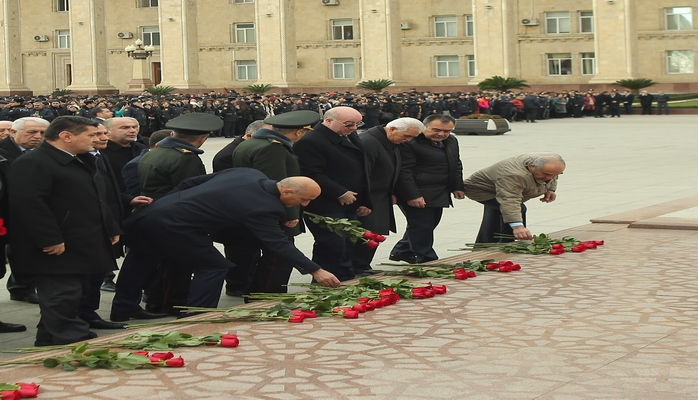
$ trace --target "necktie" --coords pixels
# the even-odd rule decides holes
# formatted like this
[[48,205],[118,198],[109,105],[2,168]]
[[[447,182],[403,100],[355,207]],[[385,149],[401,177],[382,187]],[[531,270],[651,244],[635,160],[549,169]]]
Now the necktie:
[[107,167],[102,155],[99,153],[95,154],[95,156],[97,159],[97,165],[102,171],[107,172]]

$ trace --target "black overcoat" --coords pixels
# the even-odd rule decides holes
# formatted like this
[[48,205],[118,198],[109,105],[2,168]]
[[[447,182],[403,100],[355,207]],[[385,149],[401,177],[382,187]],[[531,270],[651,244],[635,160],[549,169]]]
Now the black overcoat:
[[[95,158],[90,154],[84,154],[74,157],[44,141],[35,149],[19,158],[10,166],[8,176],[9,207],[12,218],[9,226],[11,247],[13,252],[14,268],[24,273],[35,274],[94,274],[113,270],[114,260],[111,250],[110,238],[121,233],[117,223],[107,206],[106,188],[102,180],[97,177]],[[65,252],[60,255],[47,255],[42,248],[65,243]]]

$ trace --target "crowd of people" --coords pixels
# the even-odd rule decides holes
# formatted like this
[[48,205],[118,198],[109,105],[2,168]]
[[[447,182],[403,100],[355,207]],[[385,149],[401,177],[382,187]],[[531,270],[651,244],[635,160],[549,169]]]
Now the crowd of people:
[[[35,344],[39,346],[73,343],[97,336],[91,329],[122,329],[130,319],[154,319],[171,315],[184,316],[178,306],[216,307],[224,286],[229,296],[258,292],[284,292],[293,268],[310,275],[316,283],[334,288],[344,281],[371,274],[375,249],[325,230],[302,212],[360,221],[364,227],[378,234],[397,233],[394,212],[401,211],[408,223],[389,255],[390,260],[423,263],[439,259],[434,247],[434,232],[452,201],[469,198],[485,208],[477,242],[531,239],[524,202],[537,197],[545,203],[556,200],[557,178],[567,166],[560,155],[547,153],[524,154],[497,162],[465,177],[456,138],[452,134],[457,117],[476,112],[499,112],[514,120],[519,113],[501,106],[511,97],[508,93],[439,95],[410,92],[398,96],[338,94],[298,96],[211,96],[189,99],[186,107],[180,108],[181,99],[141,97],[127,100],[120,110],[111,98],[82,98],[79,107],[66,106],[61,99],[46,98],[50,112],[26,114],[26,104],[14,100],[2,113],[9,134],[0,141],[0,215],[7,230],[0,238],[7,246],[11,273],[7,285],[12,300],[38,303],[41,313]],[[569,111],[568,103],[594,94],[569,93],[557,95],[522,95],[524,119],[533,122],[541,116],[539,99],[535,111],[527,110],[526,98],[545,99],[555,109],[554,99],[567,99],[564,116],[576,116],[576,106]],[[204,141],[213,135],[236,137],[214,157],[213,171],[207,171],[200,157]],[[116,290],[108,322],[97,313],[101,290]],[[294,237],[308,230],[315,242],[308,257],[294,246]],[[603,100],[614,117],[624,95],[612,92]],[[26,330],[21,324],[0,323],[0,333]],[[147,102],[156,112],[140,119],[132,109],[144,109]],[[120,257],[125,257],[115,285],[112,280]],[[223,254],[214,247],[214,241],[224,244]],[[218,111],[206,113],[206,100]],[[67,112],[74,107],[85,116]],[[552,115],[563,116],[562,107]]]

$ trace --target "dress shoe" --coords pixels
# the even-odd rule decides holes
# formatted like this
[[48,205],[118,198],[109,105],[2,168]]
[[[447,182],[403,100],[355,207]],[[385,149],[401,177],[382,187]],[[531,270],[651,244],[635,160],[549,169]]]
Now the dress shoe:
[[0,322],[0,333],[22,332],[27,330],[26,326],[20,324],[16,324]]
[[26,302],[32,304],[37,304],[39,303],[38,298],[36,293],[23,293],[21,294],[10,294],[10,299],[14,301],[21,301]]
[[126,325],[121,323],[106,321],[102,319],[97,319],[95,320],[87,321],[91,329],[124,329]]
[[112,281],[104,281],[99,289],[103,291],[114,292],[116,291],[116,287],[114,282]]
[[139,308],[138,310],[130,313],[124,314],[116,314],[112,313],[110,316],[110,320],[116,322],[124,322],[130,319],[155,319],[167,317],[167,314],[163,313],[152,313],[142,309],[143,308]]
[[389,256],[389,260],[394,261],[404,261],[409,263],[412,264],[416,263],[416,256],[403,253],[399,253],[401,254],[390,254]]

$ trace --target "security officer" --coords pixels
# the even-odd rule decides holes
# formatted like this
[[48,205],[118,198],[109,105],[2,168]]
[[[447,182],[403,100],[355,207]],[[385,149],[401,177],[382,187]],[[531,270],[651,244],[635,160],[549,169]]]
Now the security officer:
[[[262,128],[253,133],[250,139],[240,144],[233,153],[233,166],[254,168],[264,173],[268,178],[278,181],[288,177],[300,175],[300,169],[297,158],[292,149],[294,143],[301,139],[305,133],[321,120],[318,112],[302,110],[287,113],[265,119],[264,123],[272,126],[271,129]],[[226,253],[234,257],[230,260],[236,263],[238,268],[251,271],[253,276],[249,292],[285,293],[289,278],[293,269],[293,265],[286,262],[280,257],[258,245],[253,255],[248,250],[256,246],[245,243],[244,249],[240,248],[241,240],[234,240],[226,243]],[[303,226],[300,222],[300,206],[286,208],[287,216],[282,223],[282,228],[292,243],[293,238],[304,231]],[[245,268],[259,251],[260,247],[264,250],[256,268]],[[249,253],[248,261],[235,259],[235,255]]]
[[261,96],[253,96],[253,100],[249,104],[249,111],[252,117],[252,121],[260,120],[264,120],[268,115],[262,104],[258,101],[262,100]]
[[[167,124],[167,128],[172,129],[173,134],[158,143],[158,147],[144,154],[138,164],[138,172],[141,188],[141,194],[157,201],[168,193],[184,180],[193,177],[206,174],[205,166],[198,156],[204,152],[198,148],[206,141],[209,134],[219,130],[223,126],[223,122],[219,117],[205,113],[188,113],[173,119]],[[161,273],[154,278],[148,291],[147,310],[157,314],[161,311],[176,314],[175,305],[185,305],[191,277],[191,265],[182,265],[174,263],[162,263],[161,268]]]
[[305,257],[288,239],[281,229],[280,224],[286,217],[285,208],[298,205],[306,205],[320,194],[320,189],[316,182],[306,177],[291,177],[278,182],[268,179],[262,172],[248,168],[233,168],[219,173],[193,178],[182,183],[175,191],[130,217],[125,224],[130,250],[121,270],[111,312],[111,320],[122,321],[143,316],[144,312],[139,305],[141,295],[140,289],[161,258],[186,263],[196,267],[187,304],[194,307],[216,307],[219,301],[222,284],[228,269],[234,267],[214,246],[209,236],[223,229],[245,229],[265,246],[291,264],[299,266],[319,283],[325,286],[336,287],[340,284],[336,277]]
[[230,138],[234,136],[236,128],[237,116],[237,112],[235,104],[236,97],[228,97],[228,102],[223,105],[220,109],[220,116],[223,120],[223,134],[226,138]]

